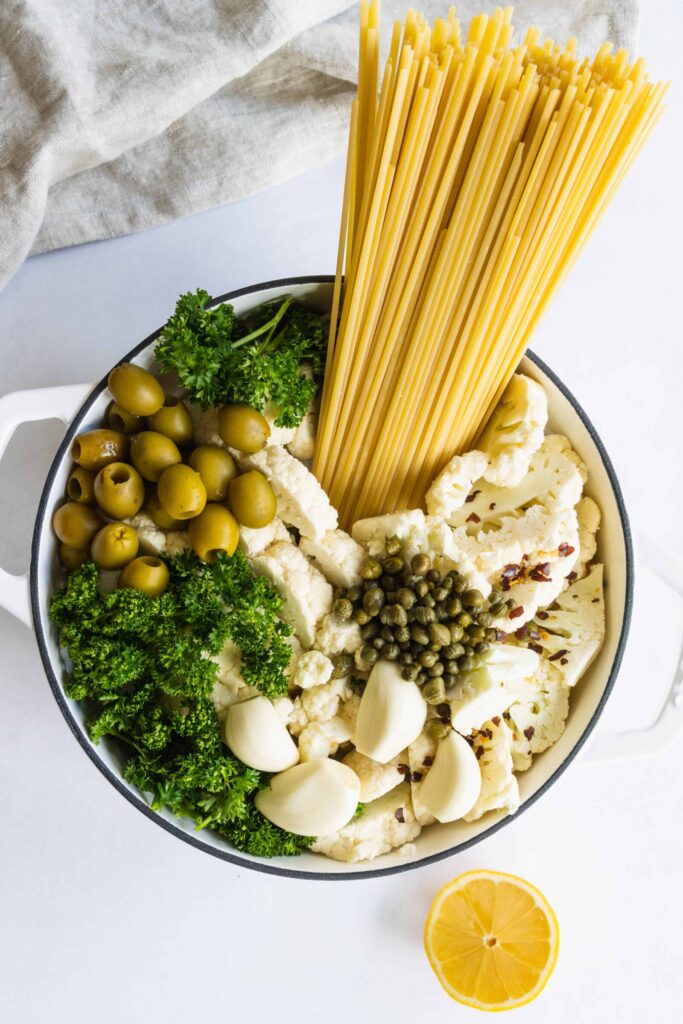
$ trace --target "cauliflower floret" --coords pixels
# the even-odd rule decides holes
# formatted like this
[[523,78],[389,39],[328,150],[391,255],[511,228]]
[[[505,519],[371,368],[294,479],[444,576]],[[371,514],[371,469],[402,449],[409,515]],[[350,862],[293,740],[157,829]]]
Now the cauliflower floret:
[[477,820],[491,810],[504,810],[508,813],[515,813],[519,806],[520,800],[518,784],[513,772],[512,749],[512,734],[503,721],[496,723],[490,720],[474,738],[474,749],[479,761],[482,778],[482,784],[480,794],[473,808],[463,818],[469,822]]
[[558,670],[567,686],[572,687],[578,682],[596,656],[603,642],[605,634],[605,613],[603,587],[603,565],[597,564],[592,567],[588,575],[574,583],[558,597],[554,609],[546,610],[535,625],[540,633],[539,643],[553,660],[553,664]]
[[400,847],[416,838],[422,832],[413,812],[409,784],[403,783],[382,797],[368,804],[360,817],[354,819],[336,833],[318,838],[311,848],[315,852],[321,853],[336,860],[352,863],[372,859]]
[[460,676],[454,689],[448,693],[453,728],[464,735],[481,728],[489,719],[502,715],[514,701],[534,693],[533,679],[539,667],[540,657],[533,651],[526,648],[500,644],[494,644],[489,652],[482,656],[479,667]]
[[228,639],[219,654],[209,656],[218,666],[216,677],[219,682],[236,692],[241,687],[245,685],[241,669],[241,648]]
[[526,770],[531,764],[533,754],[540,753],[553,745],[563,733],[569,710],[569,696],[570,690],[553,664],[543,659],[534,678],[535,691],[529,698],[511,705],[506,720],[512,732],[512,749],[513,767],[516,772]]
[[292,537],[281,519],[275,517],[267,526],[257,529],[240,526],[239,541],[239,548],[250,559],[263,552],[272,544],[279,541],[286,543],[293,543]]
[[170,556],[177,556],[190,549],[191,545],[187,531],[170,531],[166,536],[166,553]]
[[274,708],[283,724],[288,725],[294,709],[294,703],[289,697],[282,696],[271,699],[271,702]]
[[317,631],[315,638],[315,647],[329,656],[337,653],[346,652],[352,654],[356,652],[362,644],[360,626],[353,620],[339,621],[332,615],[328,614],[323,620]]
[[437,819],[426,808],[420,798],[420,784],[429,770],[436,754],[437,743],[423,731],[408,748],[408,763],[410,770],[410,780],[413,808],[416,819],[420,825],[425,826],[432,825]]
[[403,752],[384,765],[354,750],[344,757],[344,763],[354,771],[360,780],[361,785],[360,794],[360,801],[366,803],[378,799],[394,789],[400,784],[403,778],[403,773],[398,766],[407,764],[407,751]]
[[588,477],[588,473],[586,465],[580,457],[573,449],[569,440],[566,436],[558,434],[547,434],[544,439],[543,447],[547,452],[560,453],[572,463],[578,471],[584,485],[587,481]]
[[525,375],[515,374],[505,390],[499,403],[494,410],[479,439],[479,448],[490,456],[490,463],[483,475],[488,482],[503,487],[516,486],[528,471],[530,460],[541,445],[548,416],[547,396],[543,387]]
[[310,406],[301,422],[295,430],[293,438],[287,445],[290,454],[301,460],[312,460],[314,453],[318,421],[318,404],[315,400]]
[[159,528],[145,511],[141,510],[134,515],[124,520],[136,530],[141,552],[156,555],[166,552],[167,534]]
[[463,507],[474,483],[482,477],[489,463],[489,456],[482,452],[475,450],[464,454],[454,456],[434,480],[426,495],[427,510],[432,515],[439,516],[451,523],[454,513]]
[[268,478],[276,494],[278,515],[284,522],[297,528],[303,536],[318,539],[328,532],[337,529],[338,517],[325,492],[314,475],[297,459],[284,448],[274,445],[240,459],[242,465],[259,470]]
[[415,536],[423,534],[425,526],[425,517],[422,509],[411,509],[379,516],[371,517],[359,520],[352,525],[352,537],[368,551],[371,556],[383,555],[386,541],[389,537],[396,536],[403,542],[406,553],[411,549]]
[[346,679],[334,679],[327,683],[313,687],[305,691],[293,701],[293,706],[288,725],[289,731],[296,736],[312,722],[325,723],[336,717],[340,707],[340,701],[348,699],[349,693],[348,685]]
[[597,547],[597,540],[596,535],[599,529],[601,521],[601,514],[599,506],[592,498],[585,496],[577,503],[576,510],[578,522],[579,546],[579,552],[575,569],[579,578],[583,578],[588,573],[588,565],[596,555]]
[[330,680],[333,670],[333,665],[330,659],[324,654],[316,650],[310,650],[300,655],[290,679],[291,686],[297,686],[304,690],[325,684]]
[[545,439],[541,447],[532,457],[528,472],[516,487],[496,487],[483,480],[479,480],[464,506],[452,512],[447,521],[454,527],[465,526],[470,533],[487,529],[491,525],[499,525],[503,517],[518,512],[536,504],[541,505],[548,511],[572,509],[580,499],[583,486],[583,478],[574,461],[568,457],[568,451],[557,444],[567,440],[557,435],[551,435]]
[[289,664],[284,670],[284,674],[288,678],[291,688],[291,679],[303,649],[296,635],[292,634],[284,639],[290,648],[291,652]]
[[220,436],[218,429],[218,408],[214,407],[204,410],[193,404],[188,405],[194,428],[194,445],[213,445],[223,448],[227,447]]
[[326,722],[313,722],[303,729],[298,738],[298,747],[301,762],[333,756],[337,751],[341,743],[346,742],[350,739],[350,732],[347,725],[337,716]]
[[326,533],[318,540],[302,537],[300,548],[315,564],[329,581],[336,587],[347,588],[359,584],[361,580],[361,568],[367,556],[363,548],[348,534],[342,530],[338,529]]
[[281,408],[273,403],[267,402],[262,412],[262,414],[268,423],[270,430],[270,434],[266,442],[268,446],[273,445],[288,445],[293,439],[297,429],[293,427],[284,427],[276,425],[276,421],[281,412]]
[[349,697],[341,702],[338,715],[341,720],[346,724],[349,730],[351,740],[355,729],[361,697],[357,692],[351,692]]
[[314,641],[316,628],[321,619],[330,611],[332,602],[332,589],[322,575],[308,561],[294,544],[277,541],[259,555],[252,559],[252,569],[258,574],[266,576],[274,585],[283,598],[282,616],[293,628],[304,647],[311,647]]

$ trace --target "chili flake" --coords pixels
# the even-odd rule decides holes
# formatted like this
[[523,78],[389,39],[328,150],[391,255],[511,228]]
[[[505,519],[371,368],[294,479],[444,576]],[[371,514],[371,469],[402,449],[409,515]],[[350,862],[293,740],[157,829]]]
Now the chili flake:
[[512,609],[509,613],[508,617],[512,619],[512,618],[516,618],[520,616],[525,612],[522,606],[518,606]]
[[535,732],[535,727],[531,726],[524,730],[524,735],[530,742]]
[[567,557],[575,552],[575,548],[567,543],[563,541],[558,547],[558,553],[563,557]]
[[567,655],[568,651],[565,649],[561,649],[549,658],[550,662],[558,661]]
[[397,821],[401,823],[405,823],[404,808],[400,807],[395,810],[395,817]]
[[468,516],[466,521],[469,522],[476,523],[480,523],[481,521],[480,517],[477,514],[473,512]]
[[466,497],[465,502],[466,503],[470,503],[475,500],[476,496],[481,492],[480,490],[476,490]]

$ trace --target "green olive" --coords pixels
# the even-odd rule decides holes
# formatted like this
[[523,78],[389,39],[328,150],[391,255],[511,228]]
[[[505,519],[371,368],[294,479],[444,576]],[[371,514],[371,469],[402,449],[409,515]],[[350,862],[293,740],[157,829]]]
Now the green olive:
[[130,451],[131,460],[138,471],[147,481],[158,482],[162,472],[168,467],[181,462],[181,455],[175,443],[168,437],[156,431],[143,431],[131,438]]
[[71,447],[71,456],[76,463],[86,469],[96,471],[109,463],[125,459],[128,451],[128,438],[121,432],[103,428],[98,428],[77,436]]
[[94,504],[95,500],[94,493],[94,488],[95,472],[76,466],[72,471],[68,479],[66,489],[69,498],[73,501],[85,504]]
[[95,499],[101,510],[108,516],[115,519],[122,519],[135,515],[142,506],[145,496],[145,486],[142,478],[135,468],[125,463],[117,462],[104,467],[96,476],[94,484]]
[[160,503],[156,490],[148,498],[144,506],[144,510],[150,517],[157,527],[164,530],[178,530],[182,525],[181,521],[168,514]]
[[188,444],[192,441],[194,430],[192,420],[185,404],[178,397],[166,394],[162,408],[149,417],[149,426],[154,430],[170,438],[178,445]]
[[92,541],[91,550],[91,556],[98,566],[107,570],[114,570],[121,569],[137,555],[139,546],[137,533],[134,528],[127,524],[121,523],[110,523],[101,528]]
[[112,370],[108,379],[109,388],[116,404],[126,411],[135,416],[150,416],[157,412],[164,404],[164,392],[160,383],[152,374],[140,367],[129,363],[124,363]]
[[125,566],[120,575],[118,582],[118,587],[138,590],[150,597],[158,597],[167,589],[170,579],[170,573],[165,563],[159,558],[148,555],[144,555],[134,559]]
[[191,545],[196,554],[203,560],[209,562],[214,562],[218,554],[225,553],[230,556],[235,552],[239,537],[239,527],[237,521],[230,511],[224,505],[217,503],[208,503],[201,514],[192,519],[188,526],[188,534]]
[[248,453],[254,453],[260,450],[265,446],[270,435],[270,427],[264,416],[249,405],[239,403],[226,406],[219,409],[218,418],[218,430],[223,441],[229,446]]
[[207,500],[206,489],[199,474],[189,466],[179,463],[164,470],[158,482],[157,493],[160,504],[167,514],[179,520],[186,520],[199,515],[204,509]]
[[107,412],[107,423],[110,428],[125,434],[131,434],[143,430],[145,426],[145,422],[144,417],[136,416],[124,409],[113,401],[109,406]]
[[252,470],[233,479],[229,486],[229,498],[230,506],[239,522],[243,525],[250,528],[261,528],[269,524],[276,515],[277,507],[277,500],[272,487],[264,475],[256,470]]
[[93,508],[78,502],[67,502],[58,508],[54,514],[52,523],[54,532],[61,542],[71,547],[82,549],[87,549],[95,535],[102,525],[102,520]]
[[211,445],[201,445],[193,450],[188,460],[191,467],[199,473],[206,488],[208,501],[223,501],[227,498],[230,481],[237,475],[237,468],[231,455],[225,449]]
[[79,568],[88,560],[89,556],[88,550],[77,548],[60,542],[59,549],[59,558],[61,563],[68,571],[72,572]]

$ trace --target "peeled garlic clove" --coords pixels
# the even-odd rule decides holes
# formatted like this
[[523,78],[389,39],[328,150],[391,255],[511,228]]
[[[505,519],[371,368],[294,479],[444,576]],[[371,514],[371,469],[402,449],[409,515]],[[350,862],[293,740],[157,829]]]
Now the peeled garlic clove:
[[384,765],[413,742],[423,729],[427,714],[427,705],[416,683],[403,679],[399,668],[394,662],[380,661],[372,669],[360,702],[356,724],[355,745],[359,752]]
[[256,808],[272,823],[294,834],[306,836],[328,835],[339,830],[353,817],[359,801],[360,781],[357,775],[346,765],[328,758],[322,758],[298,764],[273,777],[269,789],[259,791],[255,797]]
[[249,767],[268,772],[279,772],[291,767],[299,761],[298,749],[269,699],[264,696],[257,696],[234,704],[229,707],[226,718],[225,735],[226,742],[236,757]]
[[454,821],[463,817],[474,805],[478,799],[481,787],[481,772],[475,753],[464,737],[453,730],[438,743],[433,765],[418,788],[419,799],[437,820],[443,823]]

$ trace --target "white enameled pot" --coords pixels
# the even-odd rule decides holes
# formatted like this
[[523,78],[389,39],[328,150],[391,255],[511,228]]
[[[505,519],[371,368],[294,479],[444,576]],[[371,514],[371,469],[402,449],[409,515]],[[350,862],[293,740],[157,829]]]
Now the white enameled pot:
[[[437,824],[425,830],[415,843],[415,854],[409,858],[393,852],[369,864],[342,864],[308,852],[297,858],[266,861],[233,851],[219,836],[195,830],[191,821],[152,811],[141,794],[121,779],[122,752],[115,742],[104,741],[95,747],[88,738],[83,707],[65,697],[62,686],[63,664],[56,633],[47,616],[50,597],[62,580],[55,539],[50,526],[54,509],[62,500],[71,463],[69,452],[74,435],[102,424],[107,403],[106,378],[99,383],[17,392],[0,399],[0,457],[15,428],[25,422],[58,417],[68,426],[45,483],[35,523],[29,575],[19,577],[0,570],[0,605],[34,630],[47,677],[66,722],[92,761],[133,806],[177,837],[224,860],[258,870],[299,878],[354,879],[407,870],[451,855],[479,841],[512,821],[557,779],[584,744],[599,717],[616,680],[628,632],[632,602],[634,562],[628,521],[615,473],[598,435],[574,398],[541,361],[529,353],[519,368],[545,386],[549,402],[551,430],[567,435],[589,469],[589,491],[602,509],[602,525],[599,535],[599,558],[605,565],[607,622],[606,641],[599,655],[572,694],[570,715],[564,734],[552,748],[534,759],[531,769],[518,775],[522,806],[515,816],[487,815],[476,823]],[[596,760],[628,753],[646,753],[668,742],[682,723],[683,687],[677,678],[655,725],[647,730],[613,736],[598,734],[588,753]],[[261,284],[220,297],[215,303],[230,301],[240,315],[264,302],[289,294],[323,310],[331,303],[332,278],[308,277]],[[650,545],[643,553],[652,567],[680,592],[682,584],[671,564]],[[146,367],[153,366],[154,333],[123,358]]]

